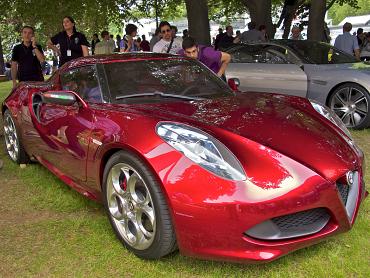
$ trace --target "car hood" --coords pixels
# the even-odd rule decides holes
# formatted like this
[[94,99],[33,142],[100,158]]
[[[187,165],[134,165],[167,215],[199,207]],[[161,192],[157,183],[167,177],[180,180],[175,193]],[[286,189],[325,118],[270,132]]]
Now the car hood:
[[[339,172],[344,172],[357,167],[358,162],[355,148],[349,144],[343,135],[315,111],[307,100],[303,98],[273,94],[249,93],[248,94],[240,93],[237,97],[232,97],[198,101],[181,101],[156,103],[140,105],[136,108],[151,115],[155,115],[162,120],[186,123],[204,130],[216,137],[226,130],[275,150],[309,167],[328,179],[333,178]],[[224,138],[222,142],[232,150],[232,139],[228,140]]]

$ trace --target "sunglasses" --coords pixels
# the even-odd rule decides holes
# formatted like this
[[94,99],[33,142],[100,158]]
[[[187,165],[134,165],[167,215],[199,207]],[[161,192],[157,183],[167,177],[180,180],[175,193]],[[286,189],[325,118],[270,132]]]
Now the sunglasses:
[[163,34],[169,32],[171,32],[171,29],[167,29],[165,30],[161,30],[162,35]]

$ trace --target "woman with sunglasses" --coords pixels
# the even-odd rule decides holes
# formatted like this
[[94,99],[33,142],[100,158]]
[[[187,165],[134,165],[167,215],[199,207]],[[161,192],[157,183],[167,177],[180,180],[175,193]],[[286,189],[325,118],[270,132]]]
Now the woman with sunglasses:
[[155,44],[153,48],[153,52],[178,54],[177,53],[178,51],[182,49],[182,38],[178,37],[173,38],[171,30],[171,25],[166,21],[162,21],[159,26],[162,37],[162,39]]

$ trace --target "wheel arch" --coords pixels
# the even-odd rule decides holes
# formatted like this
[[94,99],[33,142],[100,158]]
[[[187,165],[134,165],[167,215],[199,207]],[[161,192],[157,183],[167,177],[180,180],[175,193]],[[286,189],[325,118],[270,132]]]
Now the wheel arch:
[[104,170],[107,163],[110,158],[116,153],[120,151],[125,151],[129,152],[134,155],[135,155],[147,166],[148,166],[159,183],[163,192],[167,199],[168,201],[168,197],[161,180],[157,173],[151,164],[146,158],[145,156],[131,146],[121,144],[123,145],[118,145],[112,146],[112,147],[105,150],[101,156],[99,170],[99,177],[100,187],[102,190],[103,182]]

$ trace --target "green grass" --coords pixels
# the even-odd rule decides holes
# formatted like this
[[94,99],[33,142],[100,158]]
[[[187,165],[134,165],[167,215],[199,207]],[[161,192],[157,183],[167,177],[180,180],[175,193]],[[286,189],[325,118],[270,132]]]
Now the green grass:
[[[177,277],[223,277],[227,276],[246,277],[368,277],[370,272],[370,227],[369,223],[370,207],[368,200],[363,203],[357,222],[350,232],[333,237],[322,243],[295,252],[269,264],[257,265],[247,265],[199,260],[183,256],[177,252],[161,260],[155,261],[146,261],[139,259],[126,250],[115,237],[101,205],[95,203],[78,194],[60,181],[39,164],[30,164],[23,169],[11,162],[2,148],[0,158],[6,163],[0,173],[0,277],[54,276],[101,277],[111,276],[136,277],[158,277],[162,276]],[[367,155],[370,155],[370,130],[352,132],[354,137]],[[10,93],[10,82],[0,83],[0,102]],[[367,163],[366,182],[370,184],[370,163]]]

